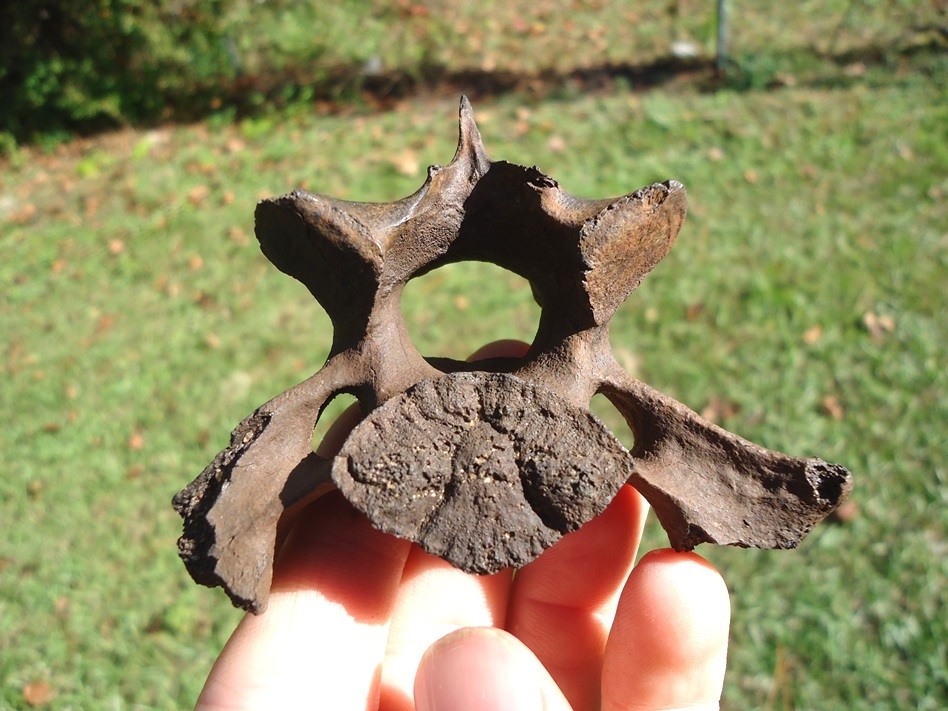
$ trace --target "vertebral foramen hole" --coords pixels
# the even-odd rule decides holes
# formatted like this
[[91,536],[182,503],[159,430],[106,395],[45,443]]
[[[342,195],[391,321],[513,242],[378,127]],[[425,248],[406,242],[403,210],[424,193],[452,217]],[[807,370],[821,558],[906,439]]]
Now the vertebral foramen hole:
[[485,343],[503,339],[517,339],[529,343],[533,340],[539,320],[540,309],[534,300],[529,282],[516,274],[492,264],[480,262],[463,262],[445,266],[408,282],[402,298],[402,311],[408,331],[416,348],[425,356],[439,356],[463,360]]

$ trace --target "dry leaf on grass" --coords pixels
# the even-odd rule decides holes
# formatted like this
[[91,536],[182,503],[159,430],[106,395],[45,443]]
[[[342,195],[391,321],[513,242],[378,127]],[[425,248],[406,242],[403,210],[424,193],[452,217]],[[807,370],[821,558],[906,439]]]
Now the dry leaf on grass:
[[712,397],[707,405],[700,413],[702,417],[712,422],[717,423],[734,416],[740,411],[740,407],[736,404],[723,398]]
[[859,516],[859,508],[857,503],[853,500],[849,500],[840,505],[830,516],[828,520],[841,524],[849,523]]
[[406,150],[397,154],[389,160],[398,173],[409,177],[413,177],[418,174],[420,166],[419,159],[416,153],[410,150]]
[[839,420],[843,419],[845,413],[844,409],[838,399],[833,395],[827,395],[822,400],[822,408],[824,412],[835,420]]
[[865,313],[862,320],[863,324],[869,332],[873,339],[877,342],[883,340],[886,334],[894,331],[896,325],[894,320],[891,316],[875,314],[877,313],[870,311]]
[[144,438],[142,433],[138,431],[134,431],[130,436],[128,441],[128,445],[129,449],[134,450],[141,450],[144,445]]
[[803,334],[802,338],[804,343],[808,345],[812,345],[816,343],[821,339],[823,332],[823,326],[817,325],[806,330]]
[[201,205],[210,193],[210,188],[205,185],[199,185],[190,189],[187,194],[187,198],[190,203],[196,207]]
[[55,698],[56,694],[52,687],[48,682],[40,680],[28,682],[22,689],[23,699],[30,707],[39,707],[47,704]]

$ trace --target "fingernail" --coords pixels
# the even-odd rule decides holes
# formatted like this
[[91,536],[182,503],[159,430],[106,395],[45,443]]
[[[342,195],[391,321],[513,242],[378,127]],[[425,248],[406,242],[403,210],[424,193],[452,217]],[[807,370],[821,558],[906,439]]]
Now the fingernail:
[[416,711],[526,711],[544,708],[540,690],[530,669],[526,668],[516,647],[505,638],[506,633],[490,628],[470,628],[455,632],[436,642],[424,655],[415,682]]

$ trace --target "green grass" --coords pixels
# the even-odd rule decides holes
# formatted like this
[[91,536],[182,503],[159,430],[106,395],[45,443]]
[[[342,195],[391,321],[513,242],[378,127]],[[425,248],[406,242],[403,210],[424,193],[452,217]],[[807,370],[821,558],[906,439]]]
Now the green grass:
[[[716,403],[722,425],[769,447],[844,463],[855,473],[857,514],[846,523],[820,526],[797,552],[701,549],[722,571],[731,588],[734,616],[725,709],[939,709],[948,705],[948,620],[942,608],[948,592],[947,319],[943,287],[948,279],[948,114],[945,55],[921,53],[846,73],[816,60],[799,68],[802,80],[778,90],[701,92],[687,86],[645,93],[572,91],[540,101],[513,95],[474,105],[491,157],[540,166],[571,192],[592,197],[622,194],[655,180],[677,178],[688,186],[691,210],[679,243],[614,318],[613,343],[622,361],[640,377],[700,411]],[[192,704],[212,661],[239,618],[223,594],[193,585],[174,552],[181,524],[169,501],[226,443],[229,430],[254,407],[319,368],[331,342],[330,324],[305,289],[270,266],[255,247],[251,216],[255,200],[300,186],[348,199],[388,200],[415,190],[428,163],[447,163],[455,147],[456,96],[402,104],[396,112],[353,116],[267,115],[244,121],[125,132],[45,150],[19,150],[0,172],[0,360],[4,473],[0,480],[0,708],[25,709],[24,687],[44,681],[55,695],[47,708],[172,709]],[[465,264],[439,270],[408,286],[404,313],[423,352],[459,356],[492,338],[531,338],[537,311],[522,280],[490,266]],[[653,523],[647,544],[662,545],[662,531]]]

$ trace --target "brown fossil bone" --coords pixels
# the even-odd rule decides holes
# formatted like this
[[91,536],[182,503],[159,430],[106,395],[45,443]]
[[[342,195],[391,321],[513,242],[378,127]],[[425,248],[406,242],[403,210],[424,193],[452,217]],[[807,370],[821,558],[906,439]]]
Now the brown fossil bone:
[[[686,214],[685,188],[673,181],[652,185],[619,198],[599,200],[576,199],[540,170],[488,159],[466,98],[461,98],[459,147],[450,165],[429,167],[427,181],[414,195],[389,204],[346,202],[301,191],[258,203],[255,230],[264,254],[282,271],[304,283],[332,319],[334,338],[327,362],[315,375],[258,408],[234,429],[229,446],[173,501],[185,524],[178,551],[197,583],[223,586],[234,604],[258,614],[266,608],[278,531],[303,504],[336,486],[379,529],[412,540],[467,572],[485,573],[526,564],[561,537],[600,513],[624,483],[631,483],[651,502],[675,549],[689,549],[703,542],[766,548],[792,548],[851,492],[851,476],[843,466],[771,452],[717,427],[678,402],[624,373],[609,346],[608,327],[612,314],[673,245]],[[400,298],[406,281],[444,264],[468,260],[489,261],[529,279],[542,307],[537,334],[525,357],[469,362],[423,357],[412,344],[401,315]],[[327,401],[343,392],[356,395],[365,416],[333,459],[320,458],[311,449],[312,429]],[[590,398],[602,392],[624,416],[633,431],[635,445],[630,454],[588,411]]]

